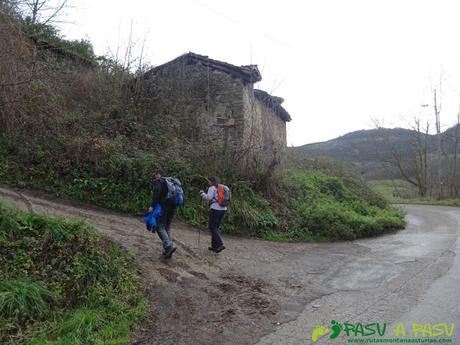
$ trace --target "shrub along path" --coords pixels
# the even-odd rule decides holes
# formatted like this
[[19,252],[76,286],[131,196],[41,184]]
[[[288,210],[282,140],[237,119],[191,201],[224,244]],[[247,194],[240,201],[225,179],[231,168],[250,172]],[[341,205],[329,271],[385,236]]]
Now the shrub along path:
[[[173,224],[172,231],[178,249],[170,261],[158,259],[162,249],[157,235],[147,232],[139,217],[129,216],[65,201],[34,192],[5,188],[0,188],[0,196],[18,207],[35,213],[53,217],[83,218],[95,226],[102,235],[118,243],[134,256],[144,283],[147,287],[152,312],[149,318],[137,332],[132,344],[202,344],[254,344],[270,334],[277,334],[284,326],[292,323],[307,311],[309,316],[300,334],[283,334],[283,344],[297,344],[300,336],[308,344],[309,331],[320,321],[328,325],[329,320],[343,316],[352,317],[355,310],[365,320],[370,312],[374,321],[396,319],[395,313],[403,313],[402,308],[416,300],[426,286],[413,278],[424,277],[426,263],[422,256],[414,261],[402,252],[411,246],[405,240],[397,241],[407,230],[377,238],[350,242],[321,243],[277,243],[238,237],[224,236],[227,249],[218,255],[208,251],[209,234],[202,231],[200,242],[198,230],[177,222]],[[388,287],[399,292],[383,305],[376,305],[375,301],[388,294]],[[442,269],[433,271],[433,279],[444,273],[449,266],[450,259],[447,255],[440,264]],[[341,295],[348,306],[345,313],[341,308]],[[415,252],[409,255],[419,255]]]

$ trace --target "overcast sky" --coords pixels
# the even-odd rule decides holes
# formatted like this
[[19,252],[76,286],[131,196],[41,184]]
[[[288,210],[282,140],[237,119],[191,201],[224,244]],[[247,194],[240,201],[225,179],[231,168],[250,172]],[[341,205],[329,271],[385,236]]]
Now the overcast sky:
[[256,87],[285,99],[283,105],[293,118],[288,125],[288,145],[298,145],[331,139],[351,131],[373,127],[372,118],[377,118],[388,127],[404,126],[414,115],[432,119],[433,108],[420,106],[424,104],[433,105],[432,88],[438,88],[442,78],[442,123],[444,129],[454,125],[460,104],[460,26],[458,1],[390,0],[322,0],[312,1],[286,0],[282,1],[260,0],[132,0],[128,1],[108,0],[72,0],[75,8],[67,10],[67,24],[62,24],[62,32],[69,38],[88,38],[93,44],[97,54],[116,53],[118,46],[120,57],[128,38],[132,21],[138,54],[145,40],[144,58],[152,65],[159,65],[189,51],[237,65],[257,64],[264,78]]

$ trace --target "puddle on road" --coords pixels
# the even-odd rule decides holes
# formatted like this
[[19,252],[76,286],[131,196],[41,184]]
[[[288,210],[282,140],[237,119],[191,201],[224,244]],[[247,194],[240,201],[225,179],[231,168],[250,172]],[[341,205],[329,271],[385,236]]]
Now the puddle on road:
[[434,233],[430,234],[409,234],[401,237],[405,245],[397,247],[394,251],[395,255],[413,258],[430,257],[437,257],[440,255],[456,241],[457,235],[438,233]]
[[384,283],[389,281],[399,275],[403,268],[390,262],[387,263],[383,262],[375,263],[377,262],[368,260],[366,261],[358,261],[347,264],[336,271],[336,275],[329,281],[328,285],[332,288],[339,290],[357,290],[372,289],[377,287]]

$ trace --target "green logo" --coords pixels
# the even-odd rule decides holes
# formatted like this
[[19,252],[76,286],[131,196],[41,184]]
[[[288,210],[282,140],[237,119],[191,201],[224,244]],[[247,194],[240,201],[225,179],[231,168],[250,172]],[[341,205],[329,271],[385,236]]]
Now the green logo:
[[338,337],[342,329],[342,327],[337,321],[333,320],[331,321],[332,327],[331,325],[332,333],[330,336],[330,339],[334,339]]
[[[455,328],[455,323],[449,324],[445,322],[435,324],[423,323],[425,324],[412,323],[408,326],[401,322],[397,324],[393,331],[389,330],[387,324],[378,322],[364,323],[360,322],[356,323],[340,323],[332,319],[330,328],[320,325],[316,326],[311,333],[311,339],[314,343],[321,337],[330,334],[329,339],[337,339],[342,333],[342,336],[348,338],[348,342],[383,342],[387,343],[408,342],[418,343],[419,342],[452,342],[452,338]],[[379,337],[377,340],[373,337]]]
[[331,323],[332,324],[331,329],[321,325],[315,327],[312,332],[311,337],[312,341],[315,342],[321,337],[329,333],[331,333],[330,335],[330,339],[336,339],[340,334],[342,330],[342,325],[337,322],[338,321],[332,320]]

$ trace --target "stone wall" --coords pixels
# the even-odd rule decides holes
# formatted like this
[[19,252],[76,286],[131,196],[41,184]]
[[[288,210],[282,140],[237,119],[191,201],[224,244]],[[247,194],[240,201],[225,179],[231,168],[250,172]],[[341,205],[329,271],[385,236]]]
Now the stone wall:
[[243,82],[237,78],[233,78],[226,73],[209,69],[205,66],[197,65],[183,65],[176,63],[161,68],[147,80],[144,87],[150,106],[149,112],[152,118],[165,119],[174,124],[176,130],[184,137],[196,143],[210,142],[214,141],[225,149],[234,142],[240,140],[243,135],[243,118],[244,106],[242,98]]
[[266,166],[280,161],[285,150],[286,146],[286,123],[270,108],[254,96],[253,88],[247,85],[244,89],[243,96],[245,107],[244,145],[251,148],[251,154],[248,158],[253,161],[259,160],[258,164]]
[[286,145],[286,124],[270,108],[254,97],[253,84],[244,82],[239,78],[233,77],[227,73],[215,70],[199,64],[183,65],[180,61],[159,67],[155,72],[149,75],[144,84],[145,100],[148,105],[148,117],[155,121],[161,121],[165,124],[182,139],[189,140],[195,152],[209,150],[213,152],[202,152],[202,156],[196,159],[212,160],[216,157],[224,157],[230,164],[249,167],[248,163],[257,161],[266,165],[279,158]]

